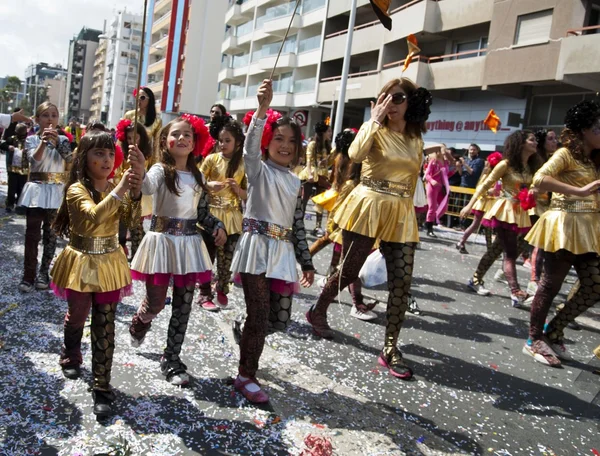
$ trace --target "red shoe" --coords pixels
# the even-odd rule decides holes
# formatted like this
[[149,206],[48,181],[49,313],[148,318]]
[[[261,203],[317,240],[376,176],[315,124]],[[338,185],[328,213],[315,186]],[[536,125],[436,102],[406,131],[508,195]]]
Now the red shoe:
[[214,304],[211,300],[209,300],[202,303],[201,302],[201,307],[205,310],[213,312],[216,312],[220,310],[220,308]]
[[[250,378],[243,381],[237,376],[234,382],[234,388],[239,392],[249,401],[256,404],[266,403],[269,401],[269,397],[265,391],[262,388],[259,382],[254,378]],[[247,390],[246,386],[252,383],[258,385],[261,389],[255,392],[251,392]]]
[[217,296],[217,302],[221,308],[226,308],[228,305],[228,298],[226,294],[221,291],[217,290],[216,292]]

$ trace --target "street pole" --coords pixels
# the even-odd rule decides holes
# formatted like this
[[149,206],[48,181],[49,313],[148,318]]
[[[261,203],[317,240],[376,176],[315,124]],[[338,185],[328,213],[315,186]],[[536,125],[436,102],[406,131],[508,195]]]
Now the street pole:
[[343,68],[340,91],[333,134],[334,139],[342,129],[344,109],[345,109],[346,87],[348,79],[351,55],[352,43],[356,17],[357,4],[357,0],[352,0],[348,28],[345,57],[344,56]]
[[34,104],[32,108],[33,112],[35,113],[37,109],[37,94],[39,82],[39,74],[36,73],[36,80],[35,87]]
[[334,117],[335,107],[336,91],[334,87],[332,102],[330,110],[330,125],[334,125]]
[[62,111],[64,116],[64,106],[61,104],[63,84],[62,78],[57,79],[57,80],[59,84],[59,94],[58,98],[59,114],[59,124],[61,120],[61,113]]

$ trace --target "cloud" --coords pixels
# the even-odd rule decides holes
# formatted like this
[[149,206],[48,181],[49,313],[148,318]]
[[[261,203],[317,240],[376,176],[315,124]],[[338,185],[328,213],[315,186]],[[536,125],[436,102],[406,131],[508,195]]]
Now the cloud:
[[111,20],[117,11],[126,8],[128,12],[141,14],[143,10],[143,0],[55,0],[51,1],[41,0],[21,0],[17,2],[3,0],[0,5],[0,17],[2,18],[0,32],[0,76],[13,75],[23,78],[26,67],[32,63],[45,62],[51,65],[59,63],[66,67],[67,63],[69,41],[84,27],[102,30],[106,19],[108,28]]

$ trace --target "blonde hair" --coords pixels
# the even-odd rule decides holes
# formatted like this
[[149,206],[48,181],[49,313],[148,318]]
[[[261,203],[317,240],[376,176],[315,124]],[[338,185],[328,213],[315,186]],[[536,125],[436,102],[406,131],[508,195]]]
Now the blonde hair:
[[36,110],[35,117],[38,118],[46,111],[52,108],[54,108],[57,110],[57,114],[59,112],[57,106],[49,101],[45,101],[38,106]]

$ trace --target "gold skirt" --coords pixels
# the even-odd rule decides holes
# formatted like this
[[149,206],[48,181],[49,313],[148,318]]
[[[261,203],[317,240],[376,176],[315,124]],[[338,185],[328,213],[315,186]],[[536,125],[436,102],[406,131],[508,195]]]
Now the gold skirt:
[[400,243],[419,242],[418,227],[412,197],[406,198],[377,192],[363,185],[359,184],[349,195],[335,211],[334,220],[340,228],[382,241]]
[[132,282],[130,269],[124,252],[121,247],[111,253],[93,255],[84,253],[67,246],[57,258],[50,274],[54,283],[60,288],[89,293],[98,293],[118,290],[128,286]]
[[527,228],[531,227],[531,221],[528,212],[522,209],[519,203],[516,203],[506,198],[497,198],[494,202],[490,209],[485,212],[484,220],[490,220],[495,219],[500,222],[515,225],[519,228]]
[[598,229],[600,222],[600,213],[572,213],[550,209],[543,214],[524,239],[530,244],[547,252],[555,252],[563,248],[576,255],[593,252],[600,254],[600,233]]
[[485,214],[488,210],[492,208],[492,207],[496,201],[496,198],[490,197],[483,197],[479,199],[478,199],[473,206],[472,210],[475,211],[483,212]]
[[243,215],[241,210],[231,207],[227,207],[225,208],[210,206],[210,213],[222,222],[225,226],[226,231],[227,235],[240,234],[242,233],[242,223]]

